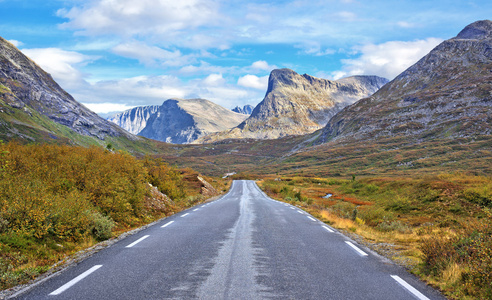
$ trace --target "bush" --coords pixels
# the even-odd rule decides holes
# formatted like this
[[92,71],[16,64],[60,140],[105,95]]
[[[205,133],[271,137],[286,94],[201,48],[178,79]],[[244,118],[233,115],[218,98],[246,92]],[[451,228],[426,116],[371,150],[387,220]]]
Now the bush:
[[423,271],[428,274],[439,277],[446,268],[452,264],[458,264],[462,271],[460,279],[456,286],[457,289],[462,289],[465,294],[471,295],[481,299],[490,299],[492,295],[492,221],[488,218],[475,224],[470,225],[455,236],[450,238],[435,236],[423,241],[421,245],[421,250],[424,258]]
[[464,198],[468,201],[479,205],[483,207],[485,207],[492,208],[492,191],[489,191],[488,187],[483,187],[481,188],[472,188],[464,190],[462,194]]
[[103,216],[103,215],[97,212],[91,212],[93,213],[89,213],[90,222],[90,227],[93,234],[96,238],[96,239],[100,241],[108,239],[112,236],[112,230],[115,226],[114,222],[111,218],[107,216]]
[[412,229],[407,225],[399,221],[386,221],[377,225],[376,228],[377,229],[384,232],[397,231],[401,233],[408,233],[412,232]]
[[357,207],[355,205],[347,202],[337,202],[337,203],[329,208],[329,211],[339,217],[349,219],[353,219],[354,215],[354,211]]

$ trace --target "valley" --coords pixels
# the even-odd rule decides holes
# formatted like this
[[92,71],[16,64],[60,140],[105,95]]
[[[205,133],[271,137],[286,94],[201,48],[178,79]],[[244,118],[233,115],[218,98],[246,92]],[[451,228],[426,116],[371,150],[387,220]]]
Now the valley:
[[[272,245],[287,240],[282,223],[297,224],[292,216],[271,208],[268,200],[255,186],[254,179],[268,196],[288,204],[275,203],[308,215],[311,221],[325,224],[406,268],[399,275],[409,278],[408,270],[452,299],[484,299],[492,297],[491,277],[492,221],[492,21],[484,20],[467,25],[456,37],[444,41],[417,62],[390,81],[378,76],[353,76],[335,80],[322,79],[285,68],[271,70],[266,95],[256,107],[244,106],[229,110],[206,99],[166,99],[162,105],[137,107],[105,120],[79,103],[56,83],[53,78],[7,40],[0,39],[0,269],[0,285],[7,296],[19,290],[16,285],[33,280],[81,250],[163,218],[181,218],[210,201],[224,207],[194,223],[179,225],[185,228],[204,226],[220,217],[222,226],[210,240],[204,257],[190,250],[187,255],[196,270],[182,282],[174,281],[162,294],[208,297],[219,284],[223,298],[233,298],[242,292],[224,284],[220,269],[227,251],[232,251],[234,243],[245,243],[239,251],[251,257],[233,257],[237,264],[248,265],[253,254],[253,241],[266,243],[257,248],[267,254],[256,258],[255,265],[229,279],[234,282],[246,275],[245,293],[267,297],[262,288],[268,287],[273,296],[303,295],[299,290],[286,290],[285,274],[275,275],[274,266],[264,261],[300,251],[290,248],[279,250]],[[252,225],[260,212],[264,213],[262,220],[274,215],[278,222]],[[310,277],[286,261],[286,266],[304,280]],[[292,240],[305,246],[302,235],[315,234],[307,229]],[[419,282],[420,287],[439,299],[441,295]],[[313,294],[326,292],[322,284],[310,289]],[[168,248],[166,258],[177,256],[179,250]],[[159,280],[151,276],[146,283],[155,287]],[[316,247],[321,256],[328,242]],[[176,233],[175,239],[183,248],[187,247]],[[327,266],[319,273],[328,278],[334,275],[325,273]],[[390,292],[401,296],[403,291],[395,289]],[[302,222],[290,229],[297,231]],[[270,233],[275,241],[267,242]],[[221,200],[212,201],[227,193]]]

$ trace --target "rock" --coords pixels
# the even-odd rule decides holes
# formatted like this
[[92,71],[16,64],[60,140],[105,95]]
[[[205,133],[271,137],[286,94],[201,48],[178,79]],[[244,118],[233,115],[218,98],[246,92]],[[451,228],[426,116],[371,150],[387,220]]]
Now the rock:
[[197,178],[202,184],[201,190],[201,194],[208,197],[215,196],[219,194],[214,187],[200,176],[197,176]]

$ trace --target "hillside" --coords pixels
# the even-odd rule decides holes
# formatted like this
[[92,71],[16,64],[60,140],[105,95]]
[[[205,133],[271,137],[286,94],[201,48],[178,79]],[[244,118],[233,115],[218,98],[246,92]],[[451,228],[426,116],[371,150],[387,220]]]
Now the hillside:
[[492,72],[492,21],[478,21],[466,27],[456,37],[443,42],[428,54],[373,95],[346,108],[330,120],[317,143],[339,140],[350,141],[373,140],[403,136],[416,141],[431,140],[436,138],[457,139],[492,134],[492,113]]
[[24,142],[40,142],[61,143],[83,145],[100,145],[105,147],[110,144],[114,147],[131,151],[146,152],[154,146],[146,140],[129,133],[112,123],[102,118],[79,103],[56,83],[52,77],[5,39],[0,38],[0,139],[4,141],[15,140],[20,140]]
[[268,89],[262,102],[255,107],[250,117],[236,127],[229,131],[208,136],[196,142],[211,142],[231,138],[275,139],[283,136],[309,134],[325,126],[329,119],[344,107],[372,94],[384,85],[388,80],[375,76],[356,76],[333,81],[317,78],[306,74],[300,75],[289,69],[272,70],[269,78]]
[[204,99],[168,99],[158,109],[147,121],[146,127],[142,129],[139,135],[149,138],[170,143],[177,144],[189,143],[194,141],[198,138],[208,134],[229,129],[237,125],[247,118],[247,115],[236,113],[212,102]]

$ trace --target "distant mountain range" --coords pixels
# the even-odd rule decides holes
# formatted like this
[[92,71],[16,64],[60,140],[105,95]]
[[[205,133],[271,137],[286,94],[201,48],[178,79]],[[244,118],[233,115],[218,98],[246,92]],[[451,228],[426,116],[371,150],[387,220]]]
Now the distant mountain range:
[[[18,139],[30,142],[60,142],[85,145],[119,143],[126,148],[130,143],[148,143],[148,139],[136,137],[133,133],[152,139],[175,143],[204,143],[217,142],[213,156],[220,152],[217,145],[225,145],[230,142],[219,142],[225,139],[246,139],[243,144],[248,145],[252,139],[275,139],[287,137],[264,144],[286,152],[282,155],[294,156],[301,151],[310,157],[322,157],[321,149],[331,149],[339,144],[353,144],[356,149],[369,143],[399,137],[416,144],[437,139],[459,140],[464,138],[487,137],[492,136],[492,21],[485,20],[470,24],[455,37],[440,44],[428,54],[389,83],[383,78],[372,76],[356,76],[333,81],[298,74],[290,69],[279,69],[271,72],[265,98],[247,115],[251,107],[236,108],[234,112],[204,99],[168,99],[160,106],[136,108],[116,116],[112,120],[127,130],[101,118],[77,102],[55,82],[49,75],[6,40],[0,38],[0,140]],[[251,166],[255,165],[257,156],[266,157],[265,150],[253,142],[251,148],[241,159],[246,162],[251,157]],[[229,157],[232,150],[224,146],[225,156]],[[209,162],[215,160],[208,158],[196,160]],[[161,150],[175,148],[160,145]]]
[[373,95],[349,106],[333,117],[322,131],[318,144],[334,140],[343,141],[365,141],[401,135],[417,141],[439,138],[450,138],[471,137],[479,135],[492,135],[492,21],[486,20],[476,22],[466,27],[455,37],[445,41]]

